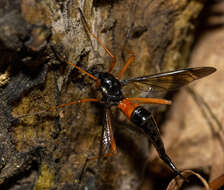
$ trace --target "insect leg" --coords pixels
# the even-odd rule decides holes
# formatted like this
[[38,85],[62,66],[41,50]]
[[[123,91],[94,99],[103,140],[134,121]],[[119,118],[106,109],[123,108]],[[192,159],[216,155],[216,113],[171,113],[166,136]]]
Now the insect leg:
[[135,57],[133,54],[130,58],[129,56],[129,58],[125,64],[122,68],[118,76],[117,77],[119,80],[121,78],[124,73],[127,69],[128,67],[133,61]]
[[97,82],[98,78],[97,78],[83,69],[74,64],[70,62],[67,62],[67,64],[69,64],[76,68],[77,69],[81,72],[85,74],[94,80],[96,80]]
[[78,9],[79,11],[81,16],[84,27],[91,36],[96,39],[98,43],[102,46],[107,53],[107,54],[111,56],[113,60],[109,68],[109,71],[107,72],[111,72],[116,63],[116,57],[110,52],[108,48],[106,48],[106,46],[102,43],[100,39],[96,38],[98,37],[90,31],[90,27],[89,27],[82,11],[79,7]]
[[132,102],[136,102],[140,104],[168,104],[168,105],[172,103],[170,102],[172,101],[164,99],[152,98],[146,98],[136,97],[133,97],[129,98],[124,98]]

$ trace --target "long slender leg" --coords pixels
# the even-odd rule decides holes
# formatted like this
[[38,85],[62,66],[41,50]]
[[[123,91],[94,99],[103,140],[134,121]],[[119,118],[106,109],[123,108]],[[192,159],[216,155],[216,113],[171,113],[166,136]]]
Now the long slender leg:
[[102,43],[100,39],[96,38],[98,37],[90,31],[90,27],[89,27],[82,11],[79,7],[78,10],[79,10],[83,23],[84,23],[84,27],[92,37],[96,39],[98,43],[102,46],[107,53],[107,54],[111,56],[113,60],[111,65],[110,66],[109,71],[107,72],[111,72],[116,63],[116,57],[110,52],[108,48],[106,48],[106,46]]
[[116,57],[114,57],[110,66],[108,72],[111,73],[113,69],[116,64]]
[[163,99],[151,98],[146,98],[136,97],[133,97],[129,98],[124,98],[132,102],[136,102],[140,104],[168,104],[168,105],[172,103],[170,100]]
[[128,67],[133,61],[135,57],[133,54],[130,58],[129,56],[129,58],[121,70],[118,76],[117,77],[119,80],[121,78],[124,73],[127,69]]
[[69,64],[73,66],[81,72],[85,74],[94,80],[96,80],[97,82],[98,78],[97,78],[83,69],[74,64],[70,62],[67,62],[67,64]]

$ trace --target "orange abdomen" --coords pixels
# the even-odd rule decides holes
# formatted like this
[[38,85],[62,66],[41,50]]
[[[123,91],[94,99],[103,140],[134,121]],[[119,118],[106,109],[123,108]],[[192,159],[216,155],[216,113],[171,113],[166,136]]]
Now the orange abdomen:
[[135,103],[130,102],[128,99],[123,99],[118,105],[117,107],[131,120],[131,117],[134,110],[138,107],[139,107],[139,105]]

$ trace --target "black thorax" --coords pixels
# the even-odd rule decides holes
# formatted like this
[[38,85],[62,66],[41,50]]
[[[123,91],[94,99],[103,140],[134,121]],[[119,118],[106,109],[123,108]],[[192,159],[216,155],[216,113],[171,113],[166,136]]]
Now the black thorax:
[[100,72],[96,74],[95,73],[96,77],[100,80],[100,85],[98,88],[102,95],[102,101],[106,103],[109,106],[120,104],[118,103],[124,98],[123,95],[122,90],[122,86],[119,80],[114,77],[114,76],[109,73],[104,72]]

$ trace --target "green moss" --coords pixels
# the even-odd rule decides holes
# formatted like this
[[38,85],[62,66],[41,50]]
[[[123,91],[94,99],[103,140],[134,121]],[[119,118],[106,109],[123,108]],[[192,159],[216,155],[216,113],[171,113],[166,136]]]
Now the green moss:
[[34,187],[34,190],[46,190],[50,189],[54,187],[55,171],[51,168],[45,163],[42,163],[40,171],[40,174],[38,178]]

